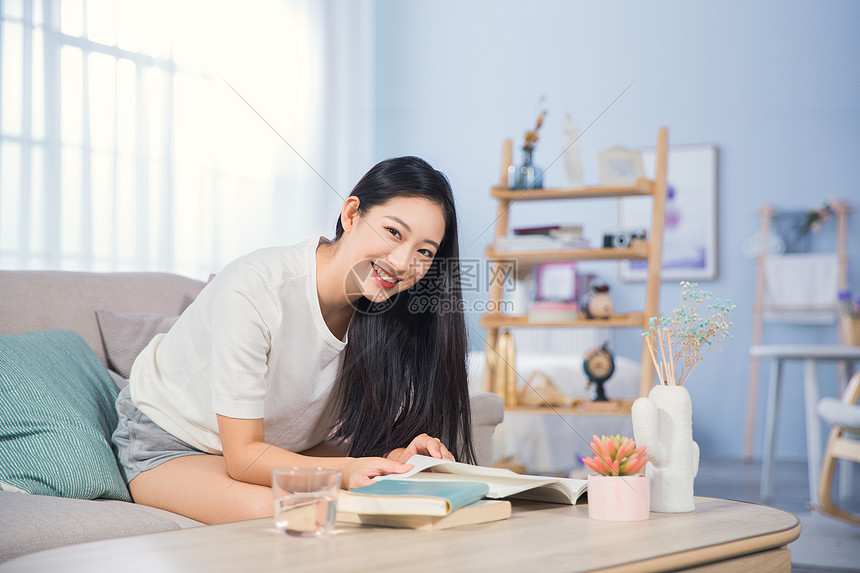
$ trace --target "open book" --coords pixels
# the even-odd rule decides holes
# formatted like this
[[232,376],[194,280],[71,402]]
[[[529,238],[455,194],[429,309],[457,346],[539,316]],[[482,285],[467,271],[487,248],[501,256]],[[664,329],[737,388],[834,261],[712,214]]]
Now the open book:
[[587,480],[518,474],[507,469],[479,466],[433,458],[428,456],[414,455],[406,462],[414,466],[409,472],[401,474],[393,474],[377,477],[378,481],[390,479],[399,480],[442,481],[468,481],[485,483],[490,489],[485,497],[492,499],[509,498],[531,500],[573,505],[586,492]]

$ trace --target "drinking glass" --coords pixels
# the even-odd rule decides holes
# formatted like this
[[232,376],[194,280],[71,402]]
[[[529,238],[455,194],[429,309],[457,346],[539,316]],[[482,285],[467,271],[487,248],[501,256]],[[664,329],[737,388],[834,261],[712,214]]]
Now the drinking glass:
[[331,532],[334,527],[336,511],[336,502],[341,479],[341,470],[317,467],[288,467],[274,469],[272,475],[272,486],[274,501],[274,518],[276,527],[288,535],[304,537],[319,537]]

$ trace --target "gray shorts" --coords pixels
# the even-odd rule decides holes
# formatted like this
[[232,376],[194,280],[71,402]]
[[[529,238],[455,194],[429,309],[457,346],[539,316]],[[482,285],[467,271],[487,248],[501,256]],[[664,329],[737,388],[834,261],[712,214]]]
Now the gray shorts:
[[155,468],[163,463],[181,456],[207,454],[191,446],[164,430],[138,409],[131,399],[129,387],[124,387],[117,397],[116,404],[119,420],[118,426],[111,438],[117,450],[117,456],[127,484],[142,472]]

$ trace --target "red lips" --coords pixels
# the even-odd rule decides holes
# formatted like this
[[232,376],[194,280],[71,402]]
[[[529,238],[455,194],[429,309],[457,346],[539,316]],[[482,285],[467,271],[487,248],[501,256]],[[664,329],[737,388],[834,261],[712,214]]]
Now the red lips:
[[384,278],[380,271],[387,272],[381,266],[371,263],[372,268],[374,273],[374,277],[381,286],[386,289],[394,288],[400,281],[400,279],[392,277],[394,280],[394,282],[390,282]]

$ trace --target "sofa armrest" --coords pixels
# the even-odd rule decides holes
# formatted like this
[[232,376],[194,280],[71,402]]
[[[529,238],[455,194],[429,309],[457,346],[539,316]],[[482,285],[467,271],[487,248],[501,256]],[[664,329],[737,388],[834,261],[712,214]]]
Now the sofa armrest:
[[503,421],[505,409],[504,402],[501,397],[493,393],[486,392],[474,393],[470,398],[472,430],[472,437],[476,455],[476,460],[479,465],[490,466],[493,460],[493,434],[497,425]]

